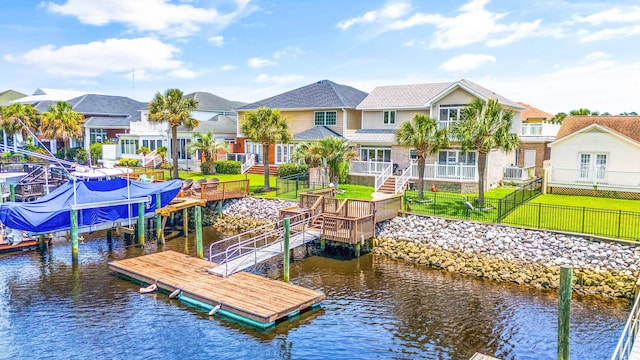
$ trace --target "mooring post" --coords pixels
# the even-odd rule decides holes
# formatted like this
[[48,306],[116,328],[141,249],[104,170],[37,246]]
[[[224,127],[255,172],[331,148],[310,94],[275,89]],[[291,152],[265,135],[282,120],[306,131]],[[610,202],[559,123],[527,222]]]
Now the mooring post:
[[202,215],[201,206],[196,206],[195,209],[195,222],[196,239],[197,257],[201,259],[203,258],[203,250],[202,227]]
[[38,237],[38,245],[39,249],[43,249],[45,244],[45,239],[44,234],[40,234]]
[[184,208],[186,209],[183,209],[183,223],[184,235],[185,237],[188,236],[188,208]]
[[73,209],[70,212],[71,231],[72,253],[72,261],[77,263],[78,259],[78,217],[77,210]]
[[324,238],[320,238],[320,247],[321,251],[325,251],[326,244],[326,240]]
[[220,215],[222,214],[223,202],[225,200],[220,200],[217,205],[217,214]]
[[106,235],[107,241],[112,241],[112,229],[107,229],[107,231]]
[[15,194],[15,184],[10,184],[10,201],[15,202],[16,195]]
[[145,203],[141,201],[138,205],[138,241],[141,246],[145,246],[145,224],[144,226],[145,220],[144,216],[145,214]]
[[164,238],[162,235],[162,223],[161,225],[162,219],[161,221],[162,216],[157,210],[161,208],[161,194],[157,192],[156,197],[156,212],[155,216],[156,224],[156,236],[158,244],[164,244]]
[[570,326],[571,306],[572,284],[572,279],[573,267],[565,265],[560,267],[560,283],[558,307],[559,307],[558,324],[558,352],[557,356],[558,360],[570,360]]
[[283,252],[284,258],[284,270],[283,268],[284,276],[284,282],[289,282],[290,278],[289,270],[290,254],[290,248],[289,250],[290,242],[290,219],[288,218],[283,219],[284,231],[284,241],[283,239],[284,247],[284,254]]
[[4,202],[4,183],[2,182],[0,182],[0,204]]

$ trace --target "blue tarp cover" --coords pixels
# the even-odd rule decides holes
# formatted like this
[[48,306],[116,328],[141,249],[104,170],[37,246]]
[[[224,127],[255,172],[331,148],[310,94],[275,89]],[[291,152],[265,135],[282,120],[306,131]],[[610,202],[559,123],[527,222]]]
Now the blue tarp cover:
[[[124,179],[95,181],[76,181],[74,197],[74,181],[70,180],[50,193],[35,201],[22,203],[18,202],[8,202],[0,205],[0,221],[9,228],[39,233],[46,233],[70,229],[70,212],[72,204],[86,204],[151,196],[151,202],[145,203],[145,214],[154,213],[156,208],[156,194],[161,193],[161,207],[166,206],[180,191],[182,183],[179,179],[153,183],[146,183]],[[119,205],[78,210],[78,224],[79,228],[95,225],[106,222],[113,222],[126,220],[130,217],[135,219],[138,215],[138,204]],[[126,184],[130,183],[129,190]]]

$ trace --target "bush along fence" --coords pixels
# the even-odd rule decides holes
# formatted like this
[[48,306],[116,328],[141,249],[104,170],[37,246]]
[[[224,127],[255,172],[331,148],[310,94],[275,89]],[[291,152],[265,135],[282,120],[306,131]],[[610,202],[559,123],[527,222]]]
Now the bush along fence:
[[406,211],[412,213],[438,216],[509,225],[544,230],[551,230],[584,234],[612,238],[640,241],[640,212],[544,204],[529,201],[541,193],[541,182],[537,180],[520,187],[513,192],[501,199],[485,199],[483,206],[478,205],[477,198],[448,193],[430,192],[425,192],[423,199],[418,199],[417,191],[406,190],[404,198]]
[[275,179],[276,181],[276,196],[280,198],[298,199],[300,193],[303,192],[325,188],[329,185],[310,181],[309,173],[301,173]]

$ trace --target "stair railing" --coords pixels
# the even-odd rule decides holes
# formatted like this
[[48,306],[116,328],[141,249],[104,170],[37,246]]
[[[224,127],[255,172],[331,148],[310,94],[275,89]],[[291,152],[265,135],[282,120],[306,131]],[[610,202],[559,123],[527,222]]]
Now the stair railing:
[[411,174],[411,166],[408,166],[408,167],[404,169],[400,177],[396,178],[395,189],[395,193],[397,194],[401,192],[403,188],[410,178]]
[[388,163],[380,174],[376,176],[375,181],[375,191],[377,192],[387,180],[391,177],[392,173],[393,164],[392,163]]
[[245,161],[242,163],[241,168],[241,174],[245,174],[249,169],[255,165],[255,155],[253,154],[246,154]]

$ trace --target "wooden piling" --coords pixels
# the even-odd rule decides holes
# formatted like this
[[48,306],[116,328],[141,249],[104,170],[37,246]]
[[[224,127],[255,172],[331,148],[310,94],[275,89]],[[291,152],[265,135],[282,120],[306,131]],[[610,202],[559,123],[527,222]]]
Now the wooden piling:
[[185,238],[187,235],[188,237],[188,208],[184,208],[186,209],[183,209],[183,228]]
[[355,250],[355,255],[356,257],[360,257],[361,251],[361,245],[360,243],[356,243],[354,246]]
[[142,246],[146,245],[145,244],[145,227],[144,223],[145,223],[144,213],[145,209],[145,203],[143,202],[139,202],[141,203],[138,203],[138,236],[138,243]]
[[72,253],[72,261],[77,263],[78,259],[78,217],[77,210],[70,210],[70,218],[71,226],[70,233],[71,231]]
[[[162,233],[162,215],[158,212],[157,211],[155,216],[156,224],[156,237],[158,244],[164,244],[164,237]],[[157,193],[155,198],[156,200],[156,210],[160,209],[161,207],[161,194]]]
[[572,284],[572,279],[573,267],[564,265],[560,269],[560,283],[558,307],[559,308],[558,323],[558,347],[557,360],[570,360],[570,328],[571,306]]
[[107,229],[107,231],[106,235],[107,241],[112,241],[112,231],[113,233],[112,229]]
[[195,210],[195,223],[196,239],[197,257],[201,259],[203,258],[203,250],[202,227],[202,214],[201,207],[196,205]]
[[284,267],[283,269],[284,275],[283,282],[290,282],[290,276],[289,272],[290,266],[290,218],[283,219],[284,231],[284,236],[283,241],[284,247],[283,251],[284,257]]
[[15,184],[10,184],[10,201],[15,202],[16,197],[15,190]]
[[321,238],[320,241],[320,247],[321,251],[325,251],[326,245],[326,240],[323,238]]

